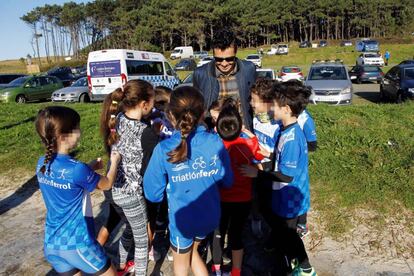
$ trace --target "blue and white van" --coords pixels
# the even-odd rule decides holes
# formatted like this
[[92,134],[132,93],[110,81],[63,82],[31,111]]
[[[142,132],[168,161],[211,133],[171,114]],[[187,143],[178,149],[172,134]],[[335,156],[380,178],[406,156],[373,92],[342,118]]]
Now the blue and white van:
[[378,52],[379,50],[379,42],[375,40],[359,40],[361,41],[357,41],[356,46],[355,44],[356,51],[361,52]]
[[90,52],[88,56],[87,67],[87,74],[90,100],[95,101],[102,101],[106,95],[112,92],[116,89],[125,85],[128,80],[137,79],[145,80],[153,84],[154,87],[159,86],[165,86],[172,89],[180,83],[178,76],[162,54],[153,52],[140,51],[123,49],[109,49]]

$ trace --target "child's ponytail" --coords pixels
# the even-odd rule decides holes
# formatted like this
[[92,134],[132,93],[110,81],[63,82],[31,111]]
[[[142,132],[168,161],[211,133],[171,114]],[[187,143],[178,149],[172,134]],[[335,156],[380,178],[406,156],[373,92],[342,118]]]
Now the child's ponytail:
[[77,112],[70,108],[59,106],[49,106],[39,111],[38,115],[36,119],[35,124],[36,130],[46,148],[44,163],[40,170],[44,174],[46,171],[46,166],[51,164],[53,161],[53,157],[57,150],[57,140],[59,136],[65,134],[69,134],[74,130],[79,128],[80,121],[80,117]]
[[197,126],[204,112],[204,99],[200,92],[196,88],[184,86],[173,91],[171,97],[169,105],[169,112],[175,122],[175,128],[181,132],[181,142],[175,149],[168,153],[169,158],[167,162],[174,163],[179,163],[185,161],[188,156],[188,148],[187,141],[190,134]]

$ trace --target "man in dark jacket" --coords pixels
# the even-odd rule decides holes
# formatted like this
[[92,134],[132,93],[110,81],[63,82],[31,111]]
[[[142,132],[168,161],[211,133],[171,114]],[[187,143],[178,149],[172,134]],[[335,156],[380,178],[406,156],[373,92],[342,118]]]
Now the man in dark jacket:
[[208,110],[212,103],[222,97],[231,97],[240,100],[243,123],[247,129],[252,130],[252,119],[253,115],[250,103],[250,88],[255,83],[256,77],[256,71],[255,66],[252,62],[241,60],[236,58],[237,50],[237,43],[234,33],[225,29],[216,32],[213,41],[213,49],[214,61],[206,64],[196,69],[193,76],[193,86],[201,91],[205,100],[205,109]]

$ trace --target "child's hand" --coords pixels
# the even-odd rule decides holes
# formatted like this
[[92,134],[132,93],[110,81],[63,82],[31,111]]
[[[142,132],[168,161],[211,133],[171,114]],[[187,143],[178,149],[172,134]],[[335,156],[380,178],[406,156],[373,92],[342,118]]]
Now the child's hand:
[[243,126],[242,131],[243,132],[250,138],[252,138],[256,136],[250,131]]
[[103,168],[103,163],[101,158],[96,158],[98,159],[93,160],[90,162],[89,162],[88,166],[93,170],[95,170],[93,171],[99,170]]
[[242,176],[250,177],[253,178],[257,177],[258,173],[258,169],[255,167],[249,165],[243,164],[239,169],[240,172]]
[[111,151],[110,159],[111,165],[118,166],[119,163],[121,159],[121,154],[120,156],[119,152],[115,151]]
[[259,144],[260,150],[258,152],[265,157],[270,157],[271,153],[265,149],[260,145]]

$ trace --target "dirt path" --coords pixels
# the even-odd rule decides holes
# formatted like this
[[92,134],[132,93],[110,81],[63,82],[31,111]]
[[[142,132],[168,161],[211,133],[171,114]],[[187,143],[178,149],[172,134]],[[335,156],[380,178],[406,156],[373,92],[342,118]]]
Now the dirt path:
[[[376,215],[365,211],[356,216],[353,223],[354,229],[338,241],[326,236],[323,231],[322,222],[315,220],[319,215],[315,212],[311,212],[309,218],[312,232],[305,240],[311,261],[319,275],[408,275],[414,275],[414,234],[407,229],[414,229],[414,212],[401,211],[399,218],[385,219],[384,229],[377,229],[370,227],[369,222],[376,219]],[[0,176],[0,275],[55,275],[48,264],[43,258],[42,245],[45,209],[36,180],[28,175],[23,175],[14,179],[4,176]],[[104,196],[99,192],[94,192],[93,197],[94,213],[97,217],[97,223],[101,222],[104,216],[101,206]],[[172,275],[171,264],[166,260],[161,269],[165,275]],[[17,190],[13,189],[14,183],[25,183]],[[115,243],[112,243],[108,251],[115,250]],[[150,272],[154,264],[150,264]]]

